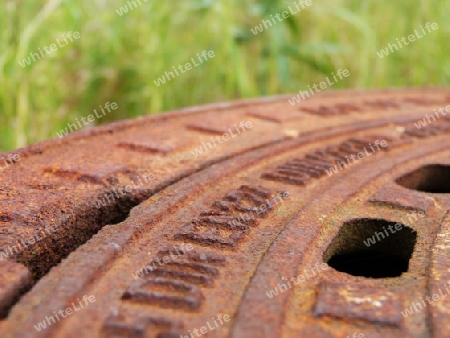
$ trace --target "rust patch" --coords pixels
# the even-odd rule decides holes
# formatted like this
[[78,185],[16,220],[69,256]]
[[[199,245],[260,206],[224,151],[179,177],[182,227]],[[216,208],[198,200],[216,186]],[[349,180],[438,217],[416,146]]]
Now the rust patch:
[[390,205],[401,208],[411,210],[419,210],[424,211],[426,214],[434,204],[432,200],[424,197],[423,195],[414,192],[408,191],[404,188],[392,185],[384,187],[373,196],[370,198],[370,202],[385,205]]
[[261,109],[257,110],[255,109],[250,111],[247,115],[254,117],[264,120],[277,123],[281,123],[300,119],[305,118],[305,115],[295,111],[294,112],[286,110],[281,110],[272,109],[274,110]]
[[355,285],[340,283],[335,283],[323,282],[319,287],[316,303],[314,309],[314,316],[330,316],[345,319],[353,319],[362,320],[383,325],[392,325],[397,327],[401,326],[402,320],[401,312],[402,308],[402,302],[399,295],[387,289],[377,288],[376,290],[372,287],[361,285]]
[[[449,119],[442,118],[419,130],[414,124],[436,105],[444,105],[450,97],[446,89],[411,89],[395,91],[341,92],[317,94],[300,108],[290,106],[287,97],[242,102],[198,108],[95,128],[20,150],[21,161],[0,172],[0,253],[11,252],[16,243],[26,243],[26,249],[0,265],[1,282],[0,303],[5,318],[0,323],[4,337],[174,337],[193,335],[221,314],[229,314],[231,320],[215,325],[207,335],[221,337],[269,336],[280,337],[344,337],[359,332],[371,337],[418,336],[448,337],[446,299],[404,319],[401,314],[411,303],[446,286],[447,212],[450,204],[448,193],[430,194],[397,187],[394,180],[413,168],[430,164],[448,165],[448,145]],[[416,237],[407,269],[388,278],[370,278],[331,268],[270,298],[266,293],[288,278],[298,276],[315,264],[323,262],[326,249],[340,231],[342,225],[353,219],[376,219],[389,224],[403,218],[409,209],[426,211],[426,217],[409,224]],[[88,293],[95,295],[96,302],[40,332],[34,326]],[[237,133],[234,124],[255,120],[250,134],[242,132],[231,142],[219,142],[199,156],[188,156],[213,134]],[[350,169],[327,175],[328,170],[374,144],[376,140],[386,140],[389,145]],[[350,248],[361,248],[366,235],[352,236],[345,238]],[[34,234],[52,228],[55,232],[28,246]],[[129,182],[151,172],[153,178],[136,186]],[[399,241],[389,247],[394,254],[405,246]],[[95,203],[108,194],[115,197],[102,204]],[[180,248],[184,245],[191,245],[194,250],[185,253]],[[33,286],[30,271],[38,279],[45,276]],[[121,192],[129,184],[131,191]]]
[[18,299],[24,291],[28,290],[32,285],[32,277],[27,268],[22,265],[9,260],[4,260],[0,260],[0,268],[2,272],[0,275],[0,318],[3,318],[7,315],[10,308]]

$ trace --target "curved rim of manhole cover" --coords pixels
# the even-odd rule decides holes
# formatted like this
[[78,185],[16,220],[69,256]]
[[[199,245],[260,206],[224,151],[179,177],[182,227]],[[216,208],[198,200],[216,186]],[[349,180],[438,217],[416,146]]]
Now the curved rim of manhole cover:
[[421,88],[413,89],[330,92],[297,101],[290,96],[241,101],[182,110],[158,116],[138,118],[78,132],[1,155],[0,188],[0,329],[3,337],[265,337],[448,337],[450,333],[450,267],[448,260],[450,233],[450,151],[448,143],[450,128],[450,90],[446,88]]

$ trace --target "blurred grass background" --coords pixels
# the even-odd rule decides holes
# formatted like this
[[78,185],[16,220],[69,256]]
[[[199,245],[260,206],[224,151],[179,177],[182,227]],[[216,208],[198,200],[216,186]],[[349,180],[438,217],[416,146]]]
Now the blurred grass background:
[[[337,69],[349,69],[352,76],[334,85],[331,89],[447,85],[450,79],[450,65],[448,61],[450,26],[450,0],[313,0],[313,5],[255,36],[250,30],[272,14],[280,13],[296,1],[268,0],[180,0],[174,1],[140,0],[141,5],[121,16],[115,11],[128,4],[128,0],[3,0],[0,4],[0,151],[16,148],[45,139],[56,137],[56,133],[81,116],[86,116],[105,102],[118,102],[119,109],[94,122],[98,124],[189,106],[235,99],[297,92],[323,80]],[[204,50],[214,50],[216,57],[160,87],[153,82],[174,66],[184,64]],[[406,37],[427,22],[438,22],[439,29],[381,59],[375,54],[398,38]],[[69,31],[78,31],[82,37],[23,68],[18,62],[44,46],[49,46]]]

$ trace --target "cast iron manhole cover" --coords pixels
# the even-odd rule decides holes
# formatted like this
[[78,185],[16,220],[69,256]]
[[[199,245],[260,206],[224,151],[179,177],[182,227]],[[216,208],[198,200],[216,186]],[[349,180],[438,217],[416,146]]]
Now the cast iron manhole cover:
[[112,124],[34,145],[2,156],[0,176],[0,331],[2,337],[419,337],[450,337],[450,211],[450,150],[448,140],[450,129],[450,91],[446,89],[410,89],[404,90],[329,92],[293,106],[283,97],[210,106]]

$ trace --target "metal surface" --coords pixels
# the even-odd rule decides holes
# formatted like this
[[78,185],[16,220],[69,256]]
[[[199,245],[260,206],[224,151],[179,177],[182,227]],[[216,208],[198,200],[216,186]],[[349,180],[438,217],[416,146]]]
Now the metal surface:
[[[401,90],[334,92],[318,95],[294,107],[283,97],[202,107],[95,128],[12,152],[21,158],[0,171],[0,308],[2,337],[272,337],[450,337],[450,314],[448,244],[450,233],[450,149],[448,145],[450,115],[443,115],[418,129],[414,123],[450,103],[449,89],[413,89]],[[367,247],[367,239],[378,232],[378,240]],[[422,309],[403,315],[414,303]],[[440,295],[439,300],[429,302],[425,297]],[[47,320],[47,326],[36,330],[37,324]],[[196,148],[202,148],[202,154],[193,155]],[[396,223],[402,230],[391,231]]]

